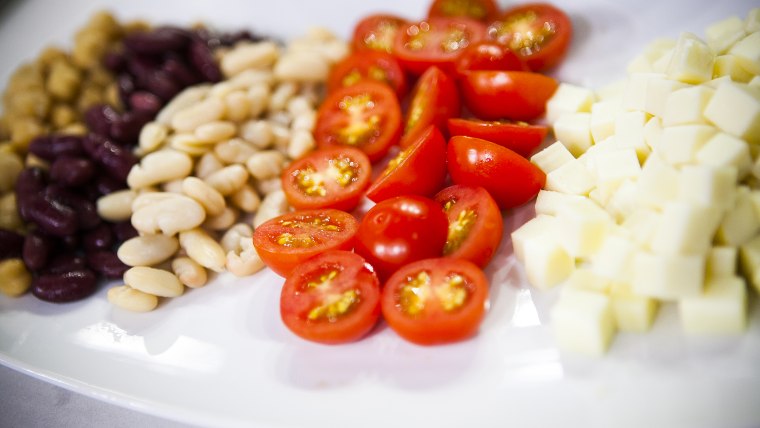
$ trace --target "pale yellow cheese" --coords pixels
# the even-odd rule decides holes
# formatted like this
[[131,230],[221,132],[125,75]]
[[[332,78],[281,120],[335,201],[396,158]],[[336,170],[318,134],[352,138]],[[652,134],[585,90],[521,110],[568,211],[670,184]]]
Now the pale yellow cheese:
[[740,62],[742,67],[750,73],[756,75],[760,74],[760,32],[754,32],[749,34],[745,37],[738,41],[730,48],[728,52],[736,57]]
[[588,169],[584,163],[577,159],[573,159],[569,162],[565,163],[561,166],[547,173],[546,178],[545,189],[571,194],[582,195],[586,195],[595,187],[596,183],[593,173]]
[[702,291],[705,273],[705,255],[657,254],[639,250],[634,257],[634,273],[631,284],[633,291],[637,294],[662,300],[671,301],[687,297],[699,295]]
[[738,178],[744,178],[749,174],[752,167],[752,158],[750,152],[749,146],[745,141],[724,132],[718,132],[709,139],[696,153],[696,162],[703,165],[708,165],[716,167],[732,167],[736,169]]
[[611,303],[616,326],[618,330],[626,332],[642,333],[650,330],[654,322],[660,305],[656,299],[639,295],[634,293],[630,284],[626,282],[617,282],[612,285],[610,292]]
[[575,158],[572,154],[561,142],[557,141],[536,153],[530,158],[531,162],[541,169],[545,173],[547,174],[557,169],[565,164],[574,160]]
[[549,123],[554,123],[565,114],[569,113],[586,112],[590,112],[591,105],[596,101],[595,93],[589,89],[568,83],[562,82],[552,96],[547,102],[546,107],[546,118]]
[[706,262],[706,273],[707,277],[729,277],[737,275],[738,253],[738,248],[734,246],[713,246],[708,254]]
[[721,54],[730,48],[733,44],[742,39],[745,35],[745,22],[737,16],[733,16],[711,24],[706,28],[705,33],[706,40],[715,53]]
[[602,356],[608,348],[615,333],[615,326],[610,299],[606,294],[583,291],[578,291],[562,295],[551,311],[551,323],[554,336],[561,350],[592,356]]
[[736,195],[737,171],[732,167],[715,167],[707,165],[686,165],[680,169],[679,176],[677,200],[705,207],[717,208],[717,214],[721,215],[735,205]]
[[580,112],[578,113],[567,113],[559,117],[553,126],[553,131],[556,138],[576,157],[580,155],[592,146],[593,142],[591,134],[591,113]]
[[750,283],[759,294],[760,292],[760,235],[757,235],[741,245],[739,249],[739,261],[742,274],[747,278]]
[[718,226],[719,215],[716,208],[705,205],[701,206],[682,201],[672,201],[665,204],[657,229],[652,238],[650,248],[654,253],[667,255],[676,254],[706,255],[711,245],[713,235]]
[[662,159],[672,165],[678,166],[688,163],[694,163],[696,160],[696,154],[702,147],[718,130],[710,125],[679,125],[666,127],[663,130],[660,142],[657,148],[657,152],[662,156]]
[[662,122],[664,126],[682,125],[689,124],[704,124],[708,122],[703,115],[704,109],[714,93],[715,90],[707,86],[699,85],[680,89],[669,94],[666,103],[665,111],[662,117]]
[[739,83],[729,82],[723,82],[718,87],[715,93],[706,107],[704,113],[705,117],[725,132],[746,140],[751,143],[760,143],[760,88]]
[[705,287],[704,292],[696,296],[682,298],[679,302],[678,306],[681,323],[685,331],[690,334],[736,334],[745,332],[747,321],[747,299],[746,284],[744,278],[734,276],[708,277]]
[[685,83],[696,84],[711,80],[714,66],[714,55],[711,48],[708,45],[693,34],[685,32],[679,36],[670,61],[666,70],[667,76],[671,79]]

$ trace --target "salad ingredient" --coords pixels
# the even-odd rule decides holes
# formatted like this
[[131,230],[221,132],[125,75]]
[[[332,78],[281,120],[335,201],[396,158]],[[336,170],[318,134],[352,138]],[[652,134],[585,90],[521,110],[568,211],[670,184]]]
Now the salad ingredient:
[[370,79],[385,83],[392,87],[399,99],[403,98],[409,90],[406,76],[400,65],[394,56],[386,52],[369,50],[355,52],[336,64],[332,69],[328,78],[327,87],[328,92],[332,92],[338,88],[352,85],[364,79]]
[[455,81],[438,67],[432,66],[425,71],[417,82],[410,98],[409,106],[404,119],[404,125],[403,136],[400,142],[401,148],[406,148],[430,125],[435,125],[440,130],[446,130],[445,124],[448,119],[459,115],[461,108],[458,90]]
[[206,269],[190,257],[175,257],[171,263],[171,267],[172,271],[177,277],[182,284],[190,288],[198,288],[202,287],[207,283],[208,275]]
[[511,50],[497,43],[489,41],[482,41],[477,43],[469,45],[462,53],[457,60],[456,65],[456,72],[461,74],[467,71],[486,70],[521,71],[530,71],[525,63]]
[[468,136],[489,141],[507,148],[525,157],[529,158],[542,143],[548,132],[548,127],[540,125],[533,125],[523,122],[493,121],[485,121],[474,119],[450,118],[447,123],[450,136]]
[[32,277],[25,265],[23,260],[19,258],[7,258],[0,261],[0,277],[5,278],[0,284],[0,292],[8,296],[15,297],[22,295],[31,287]]
[[184,294],[184,287],[176,276],[172,273],[162,269],[143,266],[137,266],[131,268],[124,273],[124,282],[130,287],[145,293],[161,297],[176,297]]
[[179,243],[175,237],[166,235],[157,234],[155,235],[145,235],[132,238],[122,243],[118,250],[117,254],[120,260],[128,266],[147,266],[156,265],[170,258],[179,248]]
[[493,0],[434,0],[431,4],[428,13],[428,17],[465,17],[485,22],[495,18],[498,12],[498,7]]
[[156,308],[158,304],[158,297],[130,287],[126,285],[112,287],[108,290],[107,297],[108,301],[115,306],[134,312],[149,312]]
[[396,16],[384,14],[376,14],[365,17],[356,24],[353,35],[352,46],[355,51],[375,50],[387,53],[393,53],[395,38],[400,29],[406,25],[406,20]]
[[538,118],[545,113],[546,104],[558,86],[558,82],[553,78],[537,73],[514,71],[470,71],[464,73],[460,81],[461,94],[465,105],[477,118],[484,120],[495,120],[504,119],[530,121]]
[[615,324],[610,297],[604,294],[590,292],[581,290],[565,293],[551,310],[552,330],[560,348],[568,351],[598,356],[605,353],[615,334]]

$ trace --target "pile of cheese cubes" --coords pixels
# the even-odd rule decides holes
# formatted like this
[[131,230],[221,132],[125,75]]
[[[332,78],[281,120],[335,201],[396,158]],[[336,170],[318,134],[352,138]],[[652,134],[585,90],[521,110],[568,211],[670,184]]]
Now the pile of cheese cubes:
[[760,290],[760,75],[760,8],[752,10],[744,21],[736,16],[710,25],[703,40],[687,32],[675,40],[657,40],[630,64],[626,80],[597,92],[563,83],[547,105],[547,115],[558,141],[533,156],[532,161],[548,174],[546,184],[536,199],[536,216],[511,234],[515,256],[524,263],[528,282],[541,289],[562,285],[560,296],[550,315],[559,348],[590,355],[604,354],[617,331],[640,332],[650,330],[662,301],[676,303],[684,331],[693,334],[727,334],[745,331],[747,322],[747,283]]

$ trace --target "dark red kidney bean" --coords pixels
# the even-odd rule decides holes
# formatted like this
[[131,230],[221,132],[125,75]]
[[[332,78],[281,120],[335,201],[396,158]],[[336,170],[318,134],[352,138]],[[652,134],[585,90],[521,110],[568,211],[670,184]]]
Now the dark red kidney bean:
[[172,79],[171,75],[160,69],[156,69],[153,73],[150,74],[144,83],[145,88],[165,101],[171,100],[182,88]]
[[32,271],[37,271],[42,269],[47,265],[56,246],[56,240],[49,236],[36,231],[32,231],[26,235],[23,245],[23,251],[22,258],[27,268]]
[[4,260],[10,258],[21,258],[25,240],[24,236],[14,231],[2,228],[0,228],[0,260]]
[[30,221],[37,225],[43,232],[59,237],[71,235],[77,231],[79,224],[77,213],[71,208],[49,197],[37,194],[27,197],[25,211]]
[[144,32],[133,32],[124,37],[123,42],[126,48],[134,53],[143,54],[160,54],[167,51],[175,51],[182,50],[189,43],[189,38],[186,32],[172,27],[161,27],[152,31]]
[[17,204],[17,208],[21,218],[27,222],[31,222],[30,210],[32,199],[39,196],[46,186],[47,180],[47,175],[45,171],[36,167],[23,169],[17,178],[15,189]]
[[116,238],[119,242],[123,242],[134,237],[138,236],[138,232],[134,227],[128,219],[127,221],[117,222],[112,225],[112,230]]
[[131,94],[129,98],[129,105],[132,109],[154,115],[163,107],[163,101],[158,96],[146,91],[138,91]]
[[244,41],[256,42],[263,40],[263,37],[254,34],[247,30],[236,31],[238,32],[226,33],[219,36],[220,43],[224,46],[232,46],[239,42]]
[[59,274],[74,270],[87,269],[87,261],[85,257],[69,251],[70,252],[60,252],[52,256],[47,265],[41,272],[43,274]]
[[88,269],[80,269],[56,274],[47,274],[39,276],[33,279],[32,284],[32,294],[38,298],[45,301],[57,303],[69,302],[82,299],[90,295],[95,291],[97,283],[97,278],[94,272]]
[[106,195],[114,192],[120,190],[125,189],[127,186],[125,182],[117,179],[107,174],[108,173],[101,172],[95,179],[95,184],[97,191],[99,195]]
[[181,86],[186,87],[199,83],[201,81],[201,77],[187,65],[184,59],[174,54],[168,53],[162,65],[162,70],[169,74],[173,78],[179,82]]
[[126,182],[126,179],[133,165],[137,164],[137,158],[129,149],[118,145],[109,140],[90,135],[91,138],[86,139],[85,148],[92,151],[91,157],[104,167],[103,170],[116,179]]
[[52,161],[61,156],[79,156],[84,153],[82,145],[83,137],[79,136],[59,134],[55,135],[51,134],[37,137],[30,142],[29,148],[29,152],[47,161]]
[[50,175],[51,179],[68,187],[75,187],[83,185],[91,180],[95,173],[95,164],[89,159],[80,157],[66,156],[62,156],[53,161],[50,167]]
[[77,215],[79,228],[82,230],[89,230],[100,224],[101,220],[97,212],[97,208],[96,203],[90,200],[76,192],[66,188],[60,184],[54,183],[47,186],[44,191],[44,195],[49,199],[53,200],[75,211]]
[[120,52],[113,51],[109,51],[103,56],[102,63],[108,70],[115,74],[121,72],[125,67],[126,63],[126,59],[124,53]]
[[116,141],[133,145],[137,142],[142,127],[152,119],[152,114],[142,111],[128,111],[123,114],[115,121],[112,124],[109,132],[111,137]]
[[127,68],[128,71],[134,79],[135,84],[135,89],[140,86],[144,86],[151,74],[160,67],[161,63],[160,59],[152,55],[138,55],[134,54],[128,57]]
[[[118,119],[119,114],[112,106],[104,104],[99,104],[91,107],[85,112],[85,122],[90,132],[105,136],[109,135],[111,124]],[[86,144],[85,140],[82,144]]]
[[189,57],[191,62],[204,79],[210,82],[218,82],[222,79],[222,75],[214,57],[212,50],[207,45],[207,44],[199,40],[194,40],[190,45]]
[[85,249],[88,252],[111,249],[114,244],[114,235],[110,224],[104,222],[92,229],[86,232],[82,235],[82,242]]
[[87,261],[89,268],[93,270],[102,276],[109,279],[122,278],[129,266],[125,265],[117,256],[115,252],[108,250],[101,250],[87,253]]
[[64,236],[59,238],[60,248],[64,251],[70,252],[74,252],[78,251],[81,243],[80,235],[75,233],[75,234]]

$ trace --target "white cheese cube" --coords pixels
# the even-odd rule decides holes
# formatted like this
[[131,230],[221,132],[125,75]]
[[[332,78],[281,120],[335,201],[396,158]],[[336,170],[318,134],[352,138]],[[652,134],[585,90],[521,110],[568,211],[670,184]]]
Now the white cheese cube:
[[569,194],[543,189],[539,191],[539,192],[536,198],[535,207],[535,211],[537,215],[542,214],[556,216],[563,206],[569,204],[578,203],[584,199],[582,196]]
[[705,143],[699,150],[696,155],[696,160],[699,164],[710,165],[716,167],[732,167],[736,169],[740,180],[750,173],[752,166],[752,159],[748,145],[745,141],[724,132],[718,132]]
[[612,215],[616,222],[622,222],[627,218],[639,207],[638,196],[638,183],[634,180],[623,180],[620,184],[612,193],[604,206],[607,211]]
[[615,333],[615,326],[609,297],[599,293],[578,291],[562,295],[551,311],[551,323],[554,335],[560,349],[566,351],[592,356],[601,356],[606,352]]
[[760,219],[755,209],[750,190],[744,186],[740,186],[737,190],[736,201],[735,205],[725,213],[718,229],[716,237],[717,242],[727,245],[738,246],[752,239],[760,230]]
[[591,108],[591,117],[590,124],[592,137],[595,142],[599,142],[614,134],[615,120],[617,114],[620,110],[620,104],[616,101],[599,101],[601,102],[594,103]]
[[574,160],[575,159],[572,154],[561,142],[557,141],[531,156],[531,162],[540,168],[543,172],[547,174],[555,170],[565,164]]
[[552,96],[547,102],[546,107],[546,118],[549,123],[553,124],[563,115],[568,113],[585,112],[590,112],[591,105],[595,102],[596,98],[592,90],[563,82],[558,87]]
[[564,281],[572,272],[575,266],[574,258],[559,244],[556,234],[544,234],[528,239],[523,242],[524,262],[527,280],[533,286],[540,289],[548,289]]
[[742,67],[749,72],[755,75],[760,74],[760,32],[753,32],[737,42],[730,48],[728,52],[736,57],[740,62]]
[[618,143],[623,147],[629,147],[635,150],[639,160],[643,162],[649,154],[651,150],[645,141],[644,131],[649,118],[647,113],[639,111],[622,112],[616,117],[615,128],[615,137]]
[[747,33],[750,33],[760,31],[760,8],[754,8],[749,11],[747,16],[745,20],[745,26],[744,28]]
[[665,111],[662,120],[663,125],[668,126],[690,124],[703,124],[707,122],[703,115],[704,109],[714,93],[715,90],[707,86],[701,85],[698,86],[683,88],[673,92],[667,98]]
[[619,102],[623,97],[626,87],[627,83],[627,79],[621,79],[605,85],[600,88],[596,91],[596,98],[600,101],[614,101]]
[[539,214],[512,232],[511,237],[513,248],[513,252],[515,256],[519,261],[524,262],[525,246],[525,242],[540,236],[546,233],[552,234],[556,224],[556,218],[553,216]]
[[706,40],[708,44],[713,50],[719,54],[723,53],[735,43],[740,40],[745,36],[744,21],[737,16],[733,16],[714,23],[707,27],[705,31]]
[[671,79],[680,81],[685,83],[696,84],[708,81],[712,78],[714,59],[714,54],[708,45],[693,34],[684,32],[678,39],[666,71],[667,76]]
[[758,235],[741,245],[739,249],[739,260],[742,273],[747,280],[755,289],[760,294],[760,235]]
[[637,195],[639,202],[647,206],[659,209],[667,202],[674,199],[678,195],[679,177],[678,170],[664,161],[661,157],[656,154],[652,154],[647,159],[642,168],[642,171],[638,179],[638,190]]
[[718,130],[710,125],[679,125],[664,128],[657,150],[664,160],[670,164],[676,166],[688,163],[694,163],[696,160],[696,154],[702,147]]
[[685,331],[690,334],[718,334],[741,333],[746,329],[747,321],[747,294],[745,281],[742,277],[714,277],[708,279],[703,293],[697,296],[682,298],[679,302],[678,306],[681,323]]
[[661,140],[662,132],[663,128],[662,119],[656,116],[649,119],[646,124],[644,128],[644,139],[651,152],[652,151],[655,151],[659,144]]
[[709,206],[701,206],[679,201],[668,202],[664,207],[661,218],[650,245],[651,250],[657,254],[683,254],[706,255],[711,246],[712,238],[718,225],[719,218],[717,209]]
[[609,291],[612,284],[609,279],[599,276],[590,269],[586,267],[578,267],[572,272],[564,283],[563,282],[562,294],[570,292],[580,291],[590,291],[600,293],[605,293]]
[[612,281],[626,281],[630,279],[632,275],[632,263],[633,257],[638,246],[633,240],[619,233],[609,233],[605,238],[599,250],[591,257],[592,265],[591,270],[597,275]]
[[726,82],[732,82],[731,77],[729,76],[720,76],[722,77],[717,77],[709,81],[704,83],[703,86],[705,86],[709,87],[713,89],[716,89],[721,85]]
[[545,189],[564,193],[580,195],[587,195],[595,186],[595,178],[592,172],[586,167],[584,163],[577,159],[573,159],[569,162],[565,163],[561,166],[547,173],[545,187]]
[[634,293],[630,284],[625,282],[618,282],[613,284],[610,292],[611,304],[616,325],[619,331],[642,333],[650,330],[656,317],[659,306],[658,300],[649,297],[641,296]]
[[746,140],[751,143],[760,143],[760,88],[749,86],[745,84],[729,82],[723,82],[717,89],[704,111],[705,117],[725,132]]
[[591,113],[581,112],[579,113],[567,113],[562,115],[554,124],[553,131],[556,138],[576,157],[582,154],[593,144],[590,125],[591,121]]
[[619,185],[619,183],[607,183],[609,184],[600,187],[598,186],[589,192],[588,197],[589,199],[601,207],[603,207],[606,209],[607,204]]
[[662,56],[672,50],[675,46],[675,40],[661,38],[663,39],[656,39],[647,45],[641,54],[640,54],[627,66],[627,72],[630,74],[638,72],[649,72],[653,71],[653,64],[657,62]]
[[702,206],[716,208],[719,215],[734,206],[736,197],[736,190],[737,176],[736,169],[732,167],[714,167],[706,165],[686,165],[679,170],[678,200]]
[[652,63],[652,71],[658,73],[665,74],[667,71],[674,54],[675,50],[675,45],[674,47],[665,51],[659,59]]
[[655,78],[649,80],[646,91],[645,110],[646,112],[656,116],[662,117],[665,113],[667,100],[670,94],[678,90],[689,87],[688,85],[679,81],[673,80],[666,78]]
[[754,87],[756,88],[760,88],[760,75],[756,76],[755,76],[748,82],[748,86]]
[[618,184],[625,179],[636,178],[641,174],[641,167],[635,149],[630,148],[599,153],[596,157],[595,164],[596,169],[597,185],[607,184],[613,182]]
[[599,249],[613,223],[609,214],[601,208],[589,200],[585,200],[580,203],[564,205],[557,215],[557,228],[555,232],[560,243],[572,257],[580,258],[589,256]]
[[757,179],[760,179],[760,156],[757,156],[752,166],[751,171],[752,176]]
[[638,250],[633,259],[634,269],[633,279],[631,284],[633,291],[637,294],[668,301],[677,300],[685,297],[698,296],[702,291],[705,273],[705,256],[672,254],[655,254]]
[[709,251],[706,262],[706,275],[708,278],[713,277],[729,277],[737,275],[738,248],[733,246],[714,246]]
[[632,212],[623,222],[620,226],[629,231],[632,238],[641,249],[648,249],[661,218],[661,214],[657,211],[653,209],[645,207],[640,207]]
[[[650,82],[658,80],[664,80],[666,76],[662,73],[634,73],[629,75],[622,101],[621,107],[625,110],[630,111],[647,111],[647,95],[649,88]],[[593,105],[592,110],[593,113]]]
[[716,57],[713,74],[716,77],[726,76],[730,77],[733,81],[745,83],[749,82],[755,75],[746,70],[743,65],[743,61],[734,55],[728,54]]

